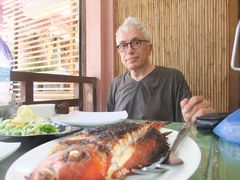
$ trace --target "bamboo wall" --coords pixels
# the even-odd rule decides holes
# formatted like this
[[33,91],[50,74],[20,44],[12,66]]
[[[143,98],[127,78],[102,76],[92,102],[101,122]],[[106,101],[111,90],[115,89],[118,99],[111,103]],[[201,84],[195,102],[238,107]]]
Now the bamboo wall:
[[[135,16],[144,21],[151,35],[151,40],[153,44],[152,64],[176,68],[182,71],[192,91],[193,95],[203,95],[212,102],[216,110],[220,112],[224,112],[228,111],[229,93],[229,72],[230,68],[229,51],[229,31],[228,33],[229,18],[228,5],[230,0],[117,0],[116,21],[116,28],[122,23],[127,16]],[[126,70],[122,65],[118,55],[116,55],[117,61],[117,68],[119,74]]]

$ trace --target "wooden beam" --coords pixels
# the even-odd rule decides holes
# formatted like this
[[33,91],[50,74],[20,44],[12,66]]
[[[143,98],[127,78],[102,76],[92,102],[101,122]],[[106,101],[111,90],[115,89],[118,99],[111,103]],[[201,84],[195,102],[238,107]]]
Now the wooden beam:
[[[240,102],[240,73],[230,69],[229,74],[229,107],[228,111],[233,111],[240,107]],[[231,61],[231,58],[234,40],[236,29],[239,18],[239,10],[240,12],[239,5],[239,1],[237,0],[230,0],[229,3],[229,46],[229,61]],[[239,46],[238,49],[238,54],[237,59],[239,59]],[[239,61],[240,63],[240,60],[236,60]]]

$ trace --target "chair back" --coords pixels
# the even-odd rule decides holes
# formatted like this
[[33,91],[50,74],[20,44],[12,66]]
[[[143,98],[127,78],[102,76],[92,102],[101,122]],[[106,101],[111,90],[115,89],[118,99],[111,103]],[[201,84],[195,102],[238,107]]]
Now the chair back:
[[[21,97],[26,100],[24,100],[23,104],[36,104],[53,103],[57,105],[67,103],[70,107],[73,106],[78,106],[80,111],[84,111],[84,102],[86,102],[85,98],[84,89],[85,91],[84,85],[86,84],[90,84],[92,88],[92,111],[96,111],[97,107],[96,96],[96,90],[97,78],[95,77],[82,77],[76,76],[62,75],[54,74],[40,73],[24,72],[16,71],[12,71],[10,77],[12,82],[13,81],[21,81],[20,90]],[[73,83],[77,85],[75,89],[77,89],[77,92],[78,98],[70,99],[59,99],[39,101],[34,100],[34,82],[58,82],[69,83]]]

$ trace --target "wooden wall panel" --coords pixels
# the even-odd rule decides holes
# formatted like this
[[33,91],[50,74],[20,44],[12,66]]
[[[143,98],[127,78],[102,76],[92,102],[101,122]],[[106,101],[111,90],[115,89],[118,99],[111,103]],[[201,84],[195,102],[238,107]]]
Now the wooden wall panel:
[[[153,44],[153,52],[151,60],[153,64],[176,68],[182,71],[186,78],[192,91],[193,95],[203,95],[212,102],[216,110],[220,112],[224,112],[229,110],[229,73],[230,69],[229,48],[229,12],[228,5],[230,0],[130,0],[117,0],[116,21],[116,27],[119,27],[127,16],[135,16],[141,19],[146,24],[151,36],[151,41]],[[117,66],[118,74],[126,70],[122,65],[118,55],[116,55],[117,61]]]

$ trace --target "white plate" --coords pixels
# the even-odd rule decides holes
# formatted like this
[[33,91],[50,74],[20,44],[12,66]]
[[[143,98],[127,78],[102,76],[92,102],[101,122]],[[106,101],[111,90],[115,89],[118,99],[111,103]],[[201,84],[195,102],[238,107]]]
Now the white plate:
[[[125,179],[130,180],[138,180],[143,179],[141,180],[152,179],[168,179],[175,180],[173,179],[181,180],[185,180],[189,178],[195,172],[199,165],[201,158],[201,154],[200,150],[198,146],[191,138],[187,137],[181,143],[178,148],[177,155],[184,161],[184,165],[179,166],[174,169],[169,171],[158,177],[155,175],[142,176],[142,175],[133,176],[129,176]],[[5,179],[6,180],[18,179],[19,180],[25,180],[24,177],[29,175],[43,159],[47,157],[48,153],[48,149],[50,150],[52,146],[58,142],[58,140],[54,140],[47,143],[41,145],[33,149],[22,156],[13,163],[7,172]],[[173,131],[168,137],[168,143],[172,144],[178,132],[173,130],[162,128],[163,131]]]
[[119,122],[125,120],[128,116],[127,112],[126,111],[110,112],[87,112],[79,111],[70,112],[70,113],[66,115],[61,115],[55,116],[50,119],[53,121],[57,121],[68,124],[72,125],[85,126],[95,126],[111,124]]
[[0,142],[0,161],[6,158],[14,152],[19,148],[21,144],[20,142],[12,143],[8,142],[10,143],[6,142]]

